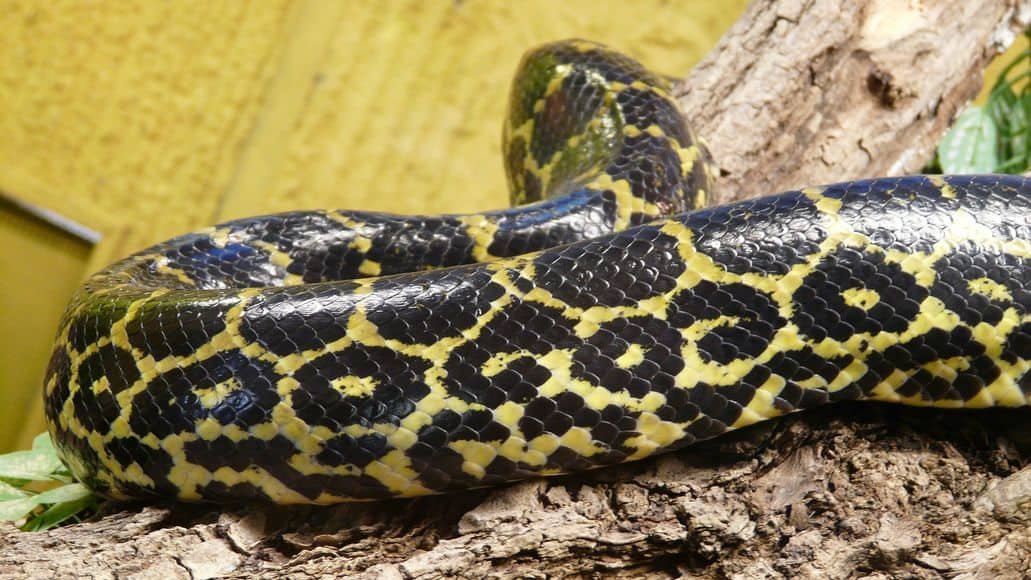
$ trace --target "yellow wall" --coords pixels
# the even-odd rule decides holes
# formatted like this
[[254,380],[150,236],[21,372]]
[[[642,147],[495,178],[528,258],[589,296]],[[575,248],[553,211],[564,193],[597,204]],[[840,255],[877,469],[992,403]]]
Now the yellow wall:
[[90,248],[86,242],[57,230],[52,226],[28,214],[0,197],[0,451],[10,449],[23,426],[39,433],[39,387],[63,303],[74,289],[83,272]]
[[[1031,48],[1027,35],[1020,35],[1004,53],[992,61],[985,71],[985,82],[978,96],[974,102],[983,106],[996,80],[1006,65],[1016,60],[1021,53]],[[1013,79],[1024,69],[1017,68],[1009,73],[1008,78]],[[1017,83],[1015,89],[1018,90],[1028,82],[1025,78],[1023,81]]]
[[522,51],[540,42],[574,36],[602,41],[634,55],[661,72],[681,77],[741,12],[746,0],[534,1],[510,2],[504,0],[345,2],[297,0],[158,2],[46,2],[13,0],[0,13],[0,193],[60,213],[104,234],[101,243],[92,249],[7,207],[0,209],[0,450],[26,442],[41,429],[39,381],[59,312],[80,276],[147,244],[219,220],[272,211],[329,206],[409,212],[467,211],[501,206],[507,203],[498,145],[509,80]]

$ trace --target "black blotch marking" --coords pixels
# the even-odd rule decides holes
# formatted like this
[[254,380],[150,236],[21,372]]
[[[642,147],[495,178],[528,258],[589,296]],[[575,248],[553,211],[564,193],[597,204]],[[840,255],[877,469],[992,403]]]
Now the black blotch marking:
[[[120,481],[118,485],[130,493],[138,493],[142,495],[153,495],[174,496],[178,494],[179,488],[168,480],[168,476],[174,464],[170,455],[164,450],[160,448],[155,449],[145,444],[137,438],[131,437],[122,438],[116,437],[106,444],[106,450],[124,469],[135,463],[139,466],[146,475],[152,479],[154,483],[153,487],[144,487],[129,483]],[[99,461],[90,467],[97,469],[102,468]]]
[[[269,420],[272,410],[280,400],[275,383],[282,377],[275,373],[270,363],[248,358],[238,351],[226,351],[191,365],[172,369],[154,378],[132,401],[132,412],[129,424],[133,432],[141,437],[151,433],[161,439],[172,433],[193,431],[195,421],[210,417],[225,425],[234,424],[245,430]],[[210,410],[203,406],[196,391],[212,388],[231,379],[238,385]]]
[[101,302],[91,301],[85,310],[79,312],[70,323],[68,333],[68,341],[76,352],[81,353],[101,338],[108,335],[111,325],[125,317],[130,301],[122,299],[112,299]]
[[675,287],[676,279],[684,270],[684,264],[679,260],[676,240],[654,228],[639,228],[605,239],[587,242],[543,253],[534,260],[537,273],[536,283],[560,300],[577,307],[632,305],[638,301],[668,292]]
[[[928,290],[917,283],[912,275],[903,271],[897,264],[885,262],[883,253],[863,252],[843,246],[821,260],[814,270],[804,278],[803,283],[792,297],[795,313],[792,320],[803,334],[816,342],[828,337],[842,341],[857,333],[875,334],[884,331],[896,333],[904,331],[920,311],[920,304],[928,295]],[[868,289],[877,292],[880,300],[868,310],[847,305],[841,293],[849,289]]]
[[694,232],[694,248],[708,256],[717,264],[736,274],[753,273],[783,275],[794,265],[804,263],[809,255],[815,253],[826,236],[821,214],[812,202],[800,192],[790,192],[780,195],[698,210],[686,215],[680,220]]
[[191,303],[188,296],[181,296],[172,301],[159,298],[145,303],[133,318],[126,323],[126,331],[131,345],[159,360],[171,355],[184,356],[191,354],[209,341],[211,337],[225,329],[224,317],[231,303],[227,300],[221,303],[209,302]]
[[375,324],[383,337],[409,343],[432,344],[444,338],[459,336],[462,331],[476,325],[478,317],[492,309],[492,302],[505,294],[504,288],[491,281],[492,273],[484,269],[464,269],[460,271],[445,270],[422,275],[416,284],[406,279],[397,280],[389,289],[386,284],[381,285],[376,296],[365,301],[368,320]]
[[[996,326],[1000,322],[1007,308],[1014,307],[1020,316],[1031,310],[1031,278],[1028,274],[1031,268],[1026,260],[1014,256],[989,252],[976,245],[968,243],[958,247],[935,263],[936,278],[931,288],[931,295],[942,301],[948,309],[956,313],[967,326],[975,326],[981,322]],[[971,282],[985,277],[1005,288],[1013,300],[994,298],[971,290]]]
[[266,349],[281,356],[319,348],[346,335],[346,322],[352,311],[353,298],[347,294],[354,287],[348,283],[338,283],[333,285],[317,285],[282,288],[254,299],[245,307],[240,324],[240,333],[248,342],[256,342]]
[[[429,388],[421,379],[430,363],[417,357],[409,357],[389,348],[354,345],[340,351],[328,353],[310,361],[295,371],[292,377],[303,386],[291,392],[291,403],[298,417],[312,426],[324,426],[336,432],[351,424],[360,424],[368,427],[376,423],[397,424],[415,408],[416,402],[429,393]],[[350,396],[334,387],[331,381],[348,376],[367,378],[376,383],[372,393],[364,396]]]
[[738,359],[754,357],[765,351],[777,331],[785,322],[779,315],[777,306],[768,295],[749,286],[737,283],[724,284],[702,281],[693,288],[679,292],[666,311],[672,323],[682,327],[700,320],[713,320],[725,315],[737,318],[733,324],[717,326],[705,334],[697,343],[699,354],[703,360],[726,364]]

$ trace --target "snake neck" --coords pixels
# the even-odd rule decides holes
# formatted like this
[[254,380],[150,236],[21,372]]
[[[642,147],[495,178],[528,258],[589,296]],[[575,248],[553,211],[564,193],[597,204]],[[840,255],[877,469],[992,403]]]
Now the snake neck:
[[544,45],[526,54],[518,67],[510,98],[509,115],[504,126],[503,151],[513,206],[595,191],[615,208],[614,230],[703,206],[713,186],[707,166],[711,160],[706,148],[689,131],[667,80],[651,72],[632,59],[592,42],[576,40]]

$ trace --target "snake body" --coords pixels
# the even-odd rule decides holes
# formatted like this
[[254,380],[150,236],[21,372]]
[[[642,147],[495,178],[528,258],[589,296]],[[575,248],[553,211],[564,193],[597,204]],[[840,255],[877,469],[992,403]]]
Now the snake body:
[[593,43],[570,41],[540,47],[523,58],[506,125],[505,159],[516,202],[530,203],[510,210],[460,216],[410,217],[344,211],[298,212],[232,221],[151,247],[92,276],[74,297],[61,324],[44,387],[48,427],[63,458],[80,480],[110,497],[170,496],[185,500],[263,499],[281,503],[323,503],[421,495],[585,469],[648,457],[779,415],[839,400],[875,400],[954,408],[1028,405],[1031,384],[1031,180],[1004,176],[921,176],[855,181],[698,210],[710,188],[707,152],[688,132],[664,81],[631,60]]

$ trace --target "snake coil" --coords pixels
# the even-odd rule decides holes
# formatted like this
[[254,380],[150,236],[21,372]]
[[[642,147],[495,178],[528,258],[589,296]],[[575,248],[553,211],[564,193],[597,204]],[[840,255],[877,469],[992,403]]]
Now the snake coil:
[[1026,406],[1031,388],[1031,181],[1005,176],[923,176],[853,181],[700,210],[711,188],[708,154],[687,129],[666,82],[626,57],[587,41],[565,41],[531,51],[520,65],[505,126],[505,162],[517,208],[481,214],[413,217],[345,211],[297,212],[232,221],[150,247],[93,275],[73,297],[61,324],[44,386],[48,426],[63,458],[77,477],[101,493],[118,498],[163,495],[188,500],[259,498],[282,503],[320,503],[419,495],[591,468],[646,457],[776,416],[834,401],[865,399],[944,407]]

